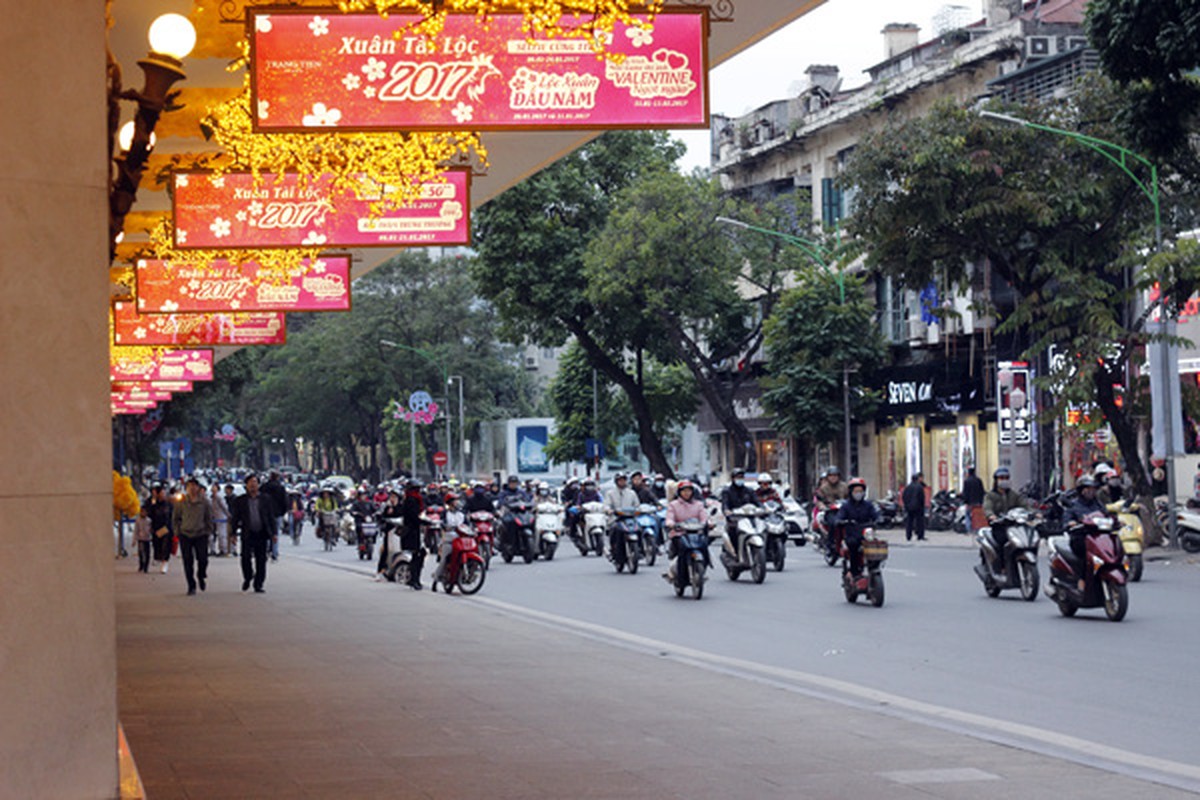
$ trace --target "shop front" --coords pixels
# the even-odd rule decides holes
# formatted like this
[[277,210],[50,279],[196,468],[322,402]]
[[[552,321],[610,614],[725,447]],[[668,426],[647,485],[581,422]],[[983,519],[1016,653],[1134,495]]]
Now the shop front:
[[[736,416],[746,427],[751,437],[750,448],[754,454],[753,469],[770,472],[776,481],[785,486],[792,486],[791,441],[775,431],[773,419],[763,407],[761,389],[756,381],[750,380],[739,386],[735,394],[733,406]],[[721,485],[728,477],[730,470],[735,467],[747,468],[747,464],[737,458],[737,450],[729,433],[708,404],[702,403],[697,413],[697,430],[709,440],[708,462],[712,465],[715,486]]]

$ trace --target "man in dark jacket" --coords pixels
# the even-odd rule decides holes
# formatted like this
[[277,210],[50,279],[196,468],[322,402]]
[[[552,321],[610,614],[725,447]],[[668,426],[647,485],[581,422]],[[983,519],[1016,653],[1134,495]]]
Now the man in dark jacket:
[[722,491],[721,498],[722,509],[726,516],[726,531],[729,537],[735,553],[738,552],[739,542],[737,522],[729,516],[729,512],[748,505],[760,506],[755,490],[748,486],[745,481],[745,470],[736,467],[731,474],[731,483]]
[[173,532],[172,524],[173,508],[170,502],[166,499],[164,486],[160,483],[156,483],[152,489],[151,501],[147,508],[151,526],[153,552],[155,561],[161,563],[161,571],[166,574],[171,551],[171,544]]
[[847,485],[849,492],[848,499],[841,504],[834,523],[835,526],[845,526],[845,542],[849,557],[851,571],[857,580],[861,575],[863,566],[862,545],[864,529],[876,523],[878,519],[878,510],[872,502],[866,499],[866,483],[862,478],[854,477]]
[[257,476],[252,474],[245,480],[246,494],[234,498],[230,504],[230,529],[239,536],[242,543],[241,562],[243,578],[242,591],[248,590],[253,582],[255,593],[265,593],[264,586],[268,545],[277,538],[278,530],[274,503],[265,494],[261,493]]
[[[285,517],[288,509],[287,492],[281,481],[280,472],[272,470],[266,483],[261,486],[260,492],[269,499],[275,509],[276,525],[276,533],[287,531]],[[278,537],[276,534],[271,543],[271,561],[278,560]]]
[[903,489],[901,497],[906,516],[906,540],[910,542],[915,534],[918,541],[925,541],[925,485],[923,481],[923,473],[918,472],[913,475],[911,482]]
[[982,517],[982,506],[986,492],[983,482],[977,475],[975,467],[968,467],[966,476],[963,482],[963,500],[967,507],[968,523],[972,534],[985,523]]
[[406,484],[404,497],[401,503],[401,515],[404,521],[401,539],[401,548],[412,553],[412,559],[409,566],[409,586],[416,591],[423,588],[420,579],[423,568],[425,552],[421,543],[421,523],[420,519],[425,507],[420,482],[410,479]]

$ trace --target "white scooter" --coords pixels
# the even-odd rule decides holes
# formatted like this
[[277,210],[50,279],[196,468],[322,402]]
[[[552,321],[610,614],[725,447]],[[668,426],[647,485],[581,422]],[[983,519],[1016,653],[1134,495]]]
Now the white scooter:
[[584,539],[591,551],[598,556],[603,556],[608,521],[603,502],[590,502],[583,505],[583,517]]
[[763,517],[767,512],[763,508],[750,504],[728,511],[725,516],[736,525],[738,534],[738,545],[736,550],[726,528],[722,536],[721,561],[726,570],[728,578],[736,581],[743,571],[749,570],[754,583],[760,584],[765,580],[766,574],[765,541],[763,530]]
[[547,561],[553,559],[562,533],[563,523],[563,506],[547,498],[539,499],[535,512],[535,529],[538,545],[538,554]]
[[382,521],[388,524],[389,528],[386,534],[388,557],[384,572],[384,576],[387,580],[406,585],[410,583],[412,578],[411,569],[413,558],[413,553],[401,547],[401,533],[403,529],[403,520],[398,518],[389,518]]

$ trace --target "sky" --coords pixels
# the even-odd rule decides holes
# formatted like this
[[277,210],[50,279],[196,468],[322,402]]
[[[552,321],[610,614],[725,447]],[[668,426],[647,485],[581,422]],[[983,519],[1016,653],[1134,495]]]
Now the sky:
[[[813,63],[839,66],[844,88],[853,88],[866,83],[865,69],[885,59],[882,29],[891,22],[914,23],[920,27],[920,38],[923,43],[934,36],[933,18],[945,5],[965,6],[974,21],[983,17],[983,0],[829,0],[822,5],[733,58],[710,71],[710,110],[714,115],[739,116],[772,101],[788,97],[791,85],[804,79],[804,70]],[[688,154],[679,162],[683,171],[690,172],[694,166],[709,166],[710,151],[708,130],[674,131],[672,135],[688,144]]]

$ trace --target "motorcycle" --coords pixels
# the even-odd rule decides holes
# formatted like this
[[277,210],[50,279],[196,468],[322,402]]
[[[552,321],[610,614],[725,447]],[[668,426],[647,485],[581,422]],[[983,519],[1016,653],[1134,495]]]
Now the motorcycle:
[[785,564],[788,538],[782,503],[774,500],[768,500],[765,505],[766,514],[763,518],[763,530],[765,534],[765,560],[772,564],[777,572],[782,572]]
[[401,542],[401,536],[403,529],[403,520],[399,518],[390,518],[385,520],[388,524],[387,538],[388,560],[383,574],[386,580],[406,585],[410,583],[413,557],[413,552],[402,549]]
[[523,500],[512,500],[505,505],[505,509],[511,517],[510,525],[501,528],[500,552],[505,563],[510,563],[519,552],[526,564],[533,562],[537,556],[538,548],[536,539],[535,516],[532,504]]
[[660,529],[659,514],[659,506],[643,503],[637,507],[636,521],[641,533],[641,550],[644,556],[647,566],[654,566],[659,551],[658,534]]
[[419,517],[422,529],[422,538],[426,551],[432,553],[438,552],[444,523],[444,506],[427,506],[424,512]]
[[952,529],[955,523],[956,518],[965,518],[964,505],[957,494],[946,490],[941,490],[933,495],[926,527],[933,531],[943,531]]
[[904,520],[904,513],[903,509],[896,499],[895,491],[889,491],[886,497],[876,502],[879,513],[879,526],[885,528],[897,527]]
[[468,515],[468,520],[472,528],[472,534],[476,540],[479,553],[484,560],[485,566],[490,566],[490,562],[494,552],[494,535],[495,515],[486,511],[475,511]]
[[1060,613],[1067,618],[1073,616],[1079,608],[1103,607],[1108,618],[1115,622],[1124,619],[1128,609],[1127,577],[1121,540],[1114,530],[1116,524],[1112,517],[1102,511],[1087,515],[1078,525],[1083,530],[1075,535],[1084,535],[1085,553],[1084,563],[1080,563],[1071,548],[1069,536],[1055,536],[1050,543],[1050,579],[1045,593],[1057,603]]
[[682,597],[689,587],[695,600],[701,599],[706,580],[706,571],[709,565],[707,525],[693,520],[675,526],[681,533],[674,538],[676,554],[664,576],[674,586],[676,597]]
[[583,524],[585,546],[598,556],[603,556],[607,525],[607,516],[602,502],[595,501],[583,504]]
[[[986,594],[994,599],[1002,590],[1019,588],[1022,598],[1027,601],[1033,601],[1037,596],[1039,585],[1037,558],[1041,538],[1032,512],[1023,508],[1017,508],[1009,511],[990,528],[984,527],[976,531],[976,542],[979,547],[980,563],[973,568],[983,584]],[[994,527],[1002,529],[1005,536],[1004,552],[998,553],[991,534]]]
[[336,511],[322,511],[318,513],[318,527],[317,536],[324,542],[324,551],[330,551],[335,547],[338,534],[338,519]]
[[722,535],[721,561],[730,580],[736,581],[743,571],[749,570],[754,583],[760,584],[765,580],[766,574],[765,539],[763,532],[762,518],[766,515],[765,509],[752,505],[746,505],[737,509],[733,509],[726,513],[726,519],[733,522],[739,535],[736,550],[727,528]]
[[358,556],[360,560],[370,560],[373,558],[374,546],[378,532],[379,524],[374,516],[366,516],[362,518],[360,530],[358,537]]
[[[1192,501],[1189,501],[1189,507],[1176,506],[1176,521],[1179,543],[1181,548],[1188,553],[1195,553],[1200,552],[1200,513],[1190,507]],[[1159,497],[1156,501],[1156,515],[1161,528],[1166,529],[1169,525],[1169,520],[1167,512],[1167,500]]]
[[841,528],[834,523],[841,506],[841,502],[831,504],[826,510],[819,510],[814,506],[812,533],[810,535],[814,545],[814,550],[819,551],[828,566],[833,567],[837,565],[840,556],[841,536]]
[[782,513],[788,539],[798,547],[804,546],[808,540],[809,518],[807,509],[791,497],[784,497]]
[[431,585],[435,592],[439,579],[446,593],[450,595],[456,586],[463,595],[473,595],[481,589],[486,578],[487,566],[478,549],[478,544],[472,528],[464,525],[456,529],[457,536],[451,543],[451,551],[447,556],[438,575]]
[[1141,519],[1139,515],[1140,505],[1130,499],[1109,504],[1106,508],[1110,513],[1115,514],[1120,525],[1118,533],[1125,556],[1125,567],[1131,582],[1140,582],[1144,569],[1143,555],[1144,547],[1144,533]]
[[856,578],[851,569],[849,550],[845,542],[844,531],[840,531],[839,542],[839,552],[843,563],[842,584],[845,597],[848,603],[855,603],[859,594],[863,594],[875,608],[884,605],[885,589],[882,574],[882,567],[888,556],[888,544],[886,540],[876,537],[873,529],[868,527],[863,530],[862,553],[865,572]]
[[623,508],[615,510],[613,523],[610,529],[610,549],[609,556],[619,574],[628,567],[629,574],[636,574],[638,570],[641,546],[641,531],[637,523],[637,508]]
[[547,561],[553,560],[562,531],[563,507],[557,503],[544,498],[535,508],[535,523],[537,546],[537,554]]
[[347,511],[343,511],[339,525],[340,532],[343,539],[346,544],[356,544],[357,540],[357,529],[354,516]]

